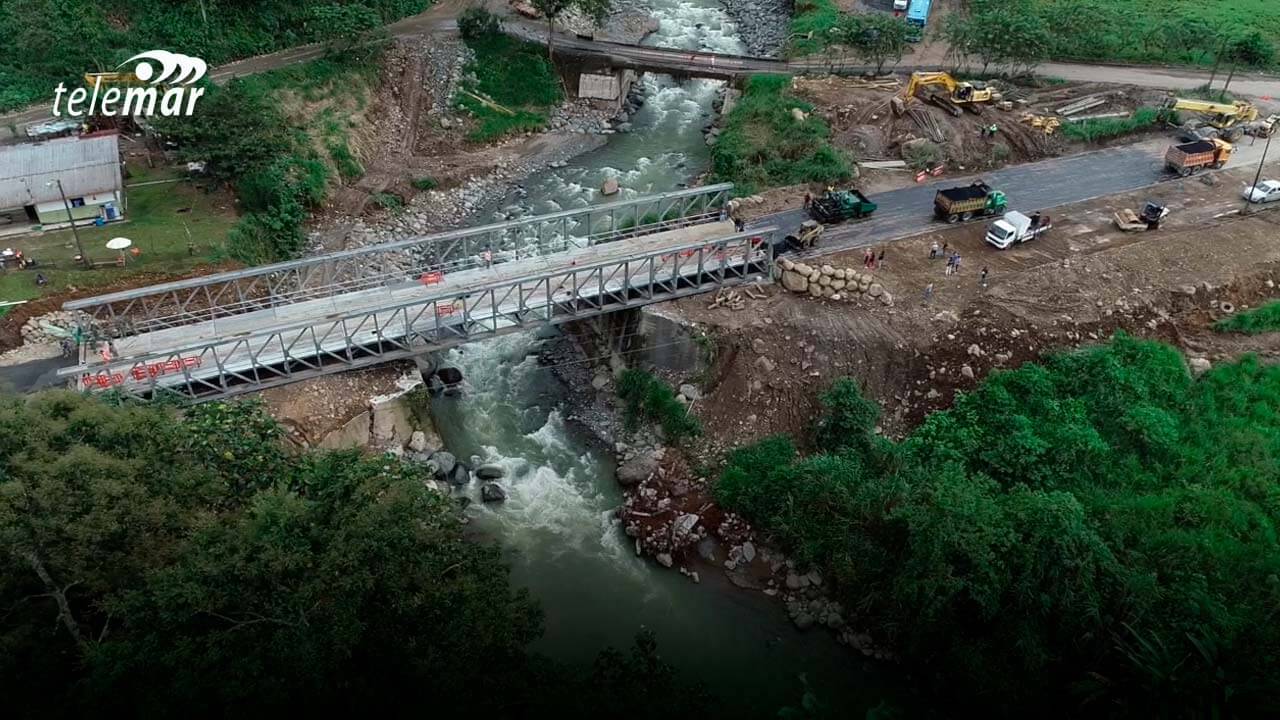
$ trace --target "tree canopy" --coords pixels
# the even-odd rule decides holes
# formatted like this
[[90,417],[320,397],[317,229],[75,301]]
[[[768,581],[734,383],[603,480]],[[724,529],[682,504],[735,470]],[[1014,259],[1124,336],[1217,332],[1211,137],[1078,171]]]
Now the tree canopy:
[[823,398],[827,410],[815,434],[821,452],[800,459],[786,440],[773,437],[733,455],[716,488],[719,499],[769,532],[802,562],[821,568],[876,638],[897,649],[941,695],[1007,716],[1269,716],[1278,712],[1280,632],[1271,618],[1280,602],[1280,369],[1249,357],[1192,380],[1177,350],[1120,335],[1104,346],[1049,357],[1044,363],[996,373],[946,411],[935,413],[902,442],[871,444],[866,407],[849,396],[856,386],[841,381]]
[[178,412],[153,406],[113,405],[58,390],[28,398],[0,397],[0,639],[0,684],[10,716],[19,718],[97,715],[218,717],[266,712],[417,715],[427,708],[442,717],[539,717],[553,711],[565,717],[593,717],[648,690],[644,705],[626,711],[628,717],[670,716],[678,706],[704,707],[705,699],[659,660],[651,637],[641,637],[631,655],[606,651],[593,669],[568,669],[534,657],[526,648],[541,632],[541,612],[525,591],[512,589],[497,547],[464,538],[455,502],[429,489],[418,467],[351,451],[287,456],[280,447],[280,428],[254,403],[208,404]]

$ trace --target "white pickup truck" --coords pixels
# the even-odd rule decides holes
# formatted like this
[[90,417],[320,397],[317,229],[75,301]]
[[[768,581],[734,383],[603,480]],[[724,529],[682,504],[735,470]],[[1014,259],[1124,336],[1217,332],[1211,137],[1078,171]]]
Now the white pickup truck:
[[1006,249],[1015,244],[1035,239],[1052,227],[1051,218],[1036,213],[1029,217],[1019,212],[1010,211],[990,225],[985,237],[986,241],[999,249]]

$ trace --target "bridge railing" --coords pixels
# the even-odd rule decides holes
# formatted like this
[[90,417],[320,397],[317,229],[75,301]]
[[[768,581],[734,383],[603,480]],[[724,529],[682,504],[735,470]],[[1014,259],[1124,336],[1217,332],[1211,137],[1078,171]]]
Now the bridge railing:
[[136,396],[171,394],[194,400],[207,400],[263,389],[308,377],[378,364],[533,326],[562,323],[708,291],[771,274],[777,229],[771,227],[595,265],[572,266],[480,287],[443,293],[376,309],[319,318],[249,334],[215,339],[133,357],[123,362],[92,362],[58,372],[82,389],[96,391],[116,390]]
[[72,301],[63,307],[80,313],[82,327],[94,338],[117,338],[302,302],[352,293],[386,291],[409,280],[431,285],[447,274],[487,264],[544,255],[717,220],[732,191],[732,184],[725,183],[649,196],[413,238],[299,260],[221,273]]

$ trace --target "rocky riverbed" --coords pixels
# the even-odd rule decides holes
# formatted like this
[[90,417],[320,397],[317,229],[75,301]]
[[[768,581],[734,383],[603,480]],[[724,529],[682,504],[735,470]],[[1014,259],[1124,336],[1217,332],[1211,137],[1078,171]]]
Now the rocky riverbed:
[[792,0],[720,0],[722,6],[735,23],[740,40],[745,44],[750,55],[760,57],[777,57],[781,55],[787,40],[792,9]]

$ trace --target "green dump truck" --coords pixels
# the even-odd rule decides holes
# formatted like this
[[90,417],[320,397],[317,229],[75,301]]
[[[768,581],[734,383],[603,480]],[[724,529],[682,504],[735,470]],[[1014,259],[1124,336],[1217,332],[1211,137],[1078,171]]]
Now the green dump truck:
[[950,223],[966,221],[975,217],[1002,214],[1007,208],[1007,198],[1003,192],[995,190],[981,180],[969,185],[941,190],[936,193],[934,207],[936,216]]
[[825,224],[834,224],[850,219],[866,217],[877,209],[877,205],[855,188],[845,190],[830,190],[810,203],[810,215],[816,220]]

